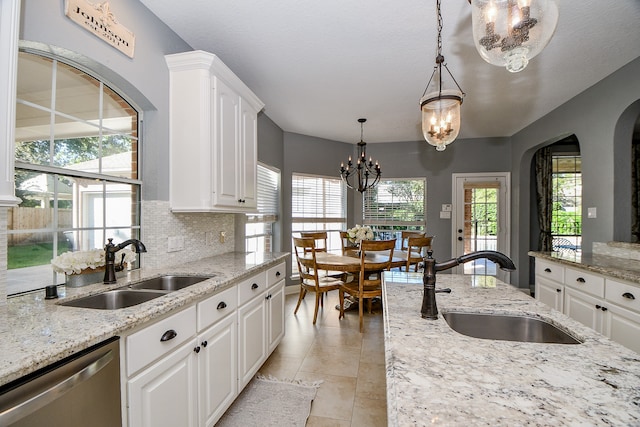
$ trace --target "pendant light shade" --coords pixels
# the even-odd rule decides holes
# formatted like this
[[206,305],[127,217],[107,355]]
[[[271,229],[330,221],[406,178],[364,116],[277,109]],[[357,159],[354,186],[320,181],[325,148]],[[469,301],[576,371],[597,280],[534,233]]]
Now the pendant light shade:
[[530,60],[541,52],[553,36],[558,20],[558,9],[554,0],[470,0],[472,8],[472,19],[473,35],[476,48],[483,59],[493,65],[504,66],[511,72],[518,72],[524,69]]

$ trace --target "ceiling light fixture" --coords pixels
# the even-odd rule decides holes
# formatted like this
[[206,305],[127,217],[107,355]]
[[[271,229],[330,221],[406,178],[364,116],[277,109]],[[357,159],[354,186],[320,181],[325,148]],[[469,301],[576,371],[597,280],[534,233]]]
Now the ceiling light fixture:
[[[448,68],[442,53],[442,31],[443,21],[440,8],[440,0],[437,0],[437,21],[438,25],[437,48],[436,64],[420,102],[422,113],[422,129],[425,140],[430,144],[436,147],[436,151],[442,151],[458,136],[460,128],[460,107],[463,101],[464,93]],[[442,70],[443,66],[457,87],[457,89],[443,89],[442,77]],[[427,93],[433,80],[436,90]],[[433,79],[437,73],[437,79]]]
[[554,0],[469,0],[472,7],[472,23],[474,40],[476,48],[483,59],[493,65],[504,66],[511,72],[518,72],[524,69],[530,60],[541,52],[548,43],[553,35],[558,21],[558,9]]
[[[357,144],[359,154],[356,164],[354,165],[350,155],[346,167],[342,162],[340,168],[340,174],[342,179],[348,188],[358,190],[361,194],[373,187],[379,182],[381,175],[381,169],[377,161],[374,164],[370,156],[367,162],[366,155],[366,144],[363,140],[363,125],[367,119],[361,117],[358,121],[361,127],[361,141]],[[357,184],[355,181],[354,175],[357,179]],[[353,177],[353,183],[350,181]]]

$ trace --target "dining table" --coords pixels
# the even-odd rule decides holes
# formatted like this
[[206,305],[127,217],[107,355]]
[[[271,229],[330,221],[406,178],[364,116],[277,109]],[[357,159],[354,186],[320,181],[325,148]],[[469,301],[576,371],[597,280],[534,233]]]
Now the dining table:
[[[349,250],[344,255],[327,252],[316,252],[316,262],[318,269],[323,270],[339,271],[349,273],[360,273],[360,257],[356,250]],[[388,253],[382,252],[369,252],[365,254],[365,270],[375,271],[374,264],[384,262],[388,259]],[[408,251],[394,250],[391,264],[391,268],[396,268],[406,266]],[[420,256],[415,253],[412,253],[412,257]],[[371,265],[372,269],[367,269],[367,264]]]

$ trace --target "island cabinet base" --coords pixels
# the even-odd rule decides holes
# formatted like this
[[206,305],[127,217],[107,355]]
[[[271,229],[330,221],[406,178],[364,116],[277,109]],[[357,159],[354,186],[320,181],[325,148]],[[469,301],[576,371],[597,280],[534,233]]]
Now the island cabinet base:
[[542,302],[630,349],[640,353],[640,285],[589,272],[579,268],[570,267],[560,262],[535,257],[535,297]]
[[125,337],[124,360],[122,374],[125,391],[126,423],[129,427],[210,427],[216,423],[259,369],[284,336],[284,280],[285,264],[282,263],[242,281],[237,285],[217,293],[178,312],[144,327]]

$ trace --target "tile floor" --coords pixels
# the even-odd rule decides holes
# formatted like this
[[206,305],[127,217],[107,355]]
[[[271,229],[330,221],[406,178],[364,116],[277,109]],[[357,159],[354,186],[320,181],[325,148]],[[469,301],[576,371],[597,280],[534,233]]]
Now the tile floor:
[[359,332],[358,311],[347,311],[343,320],[338,319],[338,311],[334,308],[338,301],[338,291],[331,291],[324,302],[324,310],[320,308],[316,325],[312,324],[314,301],[314,293],[308,293],[297,314],[293,315],[298,294],[287,295],[285,310],[286,334],[282,341],[261,369],[260,373],[283,379],[323,380],[311,408],[311,414],[307,422],[308,427],[346,427],[364,426],[371,427],[387,425],[385,368],[382,311],[379,307],[370,315],[365,312],[364,333]]

